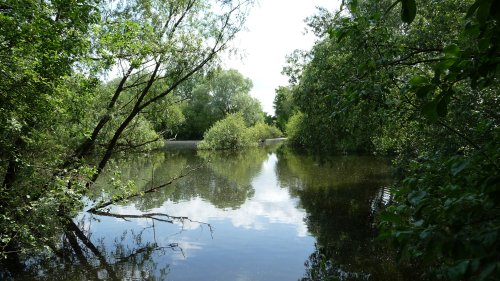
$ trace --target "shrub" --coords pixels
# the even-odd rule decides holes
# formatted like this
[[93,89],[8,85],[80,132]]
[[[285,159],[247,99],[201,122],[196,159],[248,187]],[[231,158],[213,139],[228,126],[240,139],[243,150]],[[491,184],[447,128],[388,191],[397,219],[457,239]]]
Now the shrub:
[[288,138],[288,140],[292,145],[297,146],[301,146],[304,144],[303,137],[303,129],[302,131],[304,116],[301,112],[297,112],[292,116],[290,118],[286,124],[285,127],[285,132]]
[[198,149],[207,150],[234,150],[246,147],[255,146],[258,144],[251,138],[251,134],[245,124],[245,121],[241,113],[229,115],[226,118],[216,122],[209,130],[205,132],[203,141],[198,144]]
[[500,195],[498,167],[493,159],[500,159],[500,150],[497,145],[486,145],[483,150],[470,155],[452,156],[433,154],[427,155],[410,162],[408,176],[395,186],[396,203],[379,215],[381,229],[380,238],[388,238],[401,248],[401,257],[423,263],[422,267],[426,266],[431,276],[446,280],[499,280],[495,276],[500,276],[499,252],[500,248]]
[[250,134],[250,138],[254,141],[258,142],[271,138],[275,138],[283,136],[283,134],[277,127],[268,125],[269,124],[262,123],[258,123],[253,126],[249,128],[248,129],[248,133]]

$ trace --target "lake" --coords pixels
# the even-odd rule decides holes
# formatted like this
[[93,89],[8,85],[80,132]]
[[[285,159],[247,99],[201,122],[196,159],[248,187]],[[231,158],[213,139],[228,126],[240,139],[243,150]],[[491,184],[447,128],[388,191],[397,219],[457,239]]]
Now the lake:
[[395,254],[391,249],[374,241],[377,234],[374,218],[377,211],[390,201],[388,187],[391,183],[388,159],[369,156],[347,156],[335,157],[324,163],[307,156],[295,153],[279,143],[237,153],[219,153],[199,152],[187,146],[146,154],[134,155],[115,160],[96,184],[95,194],[87,199],[88,205],[101,198],[108,199],[118,187],[132,181],[136,184],[129,187],[144,190],[163,184],[176,177],[184,176],[154,193],[149,193],[119,205],[113,205],[105,216],[82,212],[74,220],[89,238],[89,245],[80,243],[81,254],[41,263],[35,259],[28,263],[25,279],[63,280],[332,280],[416,280],[413,273],[395,262]]

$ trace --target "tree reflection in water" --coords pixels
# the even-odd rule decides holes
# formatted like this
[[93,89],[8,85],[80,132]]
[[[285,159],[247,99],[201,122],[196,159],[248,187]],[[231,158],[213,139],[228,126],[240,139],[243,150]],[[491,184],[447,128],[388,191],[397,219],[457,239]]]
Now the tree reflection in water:
[[[94,239],[91,232],[83,229],[90,229],[90,225],[97,218],[93,216],[81,218],[78,224],[69,221],[63,235],[60,236],[60,244],[54,255],[48,260],[46,256],[40,255],[31,258],[25,263],[26,267],[23,272],[15,276],[5,276],[5,280],[70,280],[166,280],[169,270],[169,265],[163,265],[159,266],[157,257],[173,252],[183,252],[182,248],[176,243],[161,245],[155,241],[156,233],[154,219],[151,225],[138,229],[125,231],[111,243],[107,243],[104,237]],[[151,232],[153,233],[153,239],[147,237]],[[171,218],[172,220],[181,221],[181,219]],[[152,272],[156,272],[153,277]]]
[[[249,151],[237,152],[203,152],[197,153],[193,150],[167,151],[150,155],[136,160],[124,159],[115,163],[115,170],[121,172],[117,174],[109,171],[103,175],[97,185],[101,188],[98,192],[102,191],[106,194],[112,194],[115,187],[111,184],[111,178],[125,182],[129,179],[133,179],[138,190],[146,190],[151,187],[168,181],[178,176],[191,167],[205,163],[193,176],[182,178],[166,188],[159,190],[153,194],[137,198],[132,201],[139,210],[144,211],[160,207],[167,201],[177,202],[189,200],[193,198],[200,197],[217,207],[223,209],[227,208],[236,209],[242,205],[247,199],[252,197],[254,191],[251,185],[251,181],[260,170],[262,163],[267,157],[267,151],[263,149],[253,149]],[[97,193],[95,200],[101,193]]]
[[336,157],[322,164],[308,157],[298,155],[287,149],[280,149],[277,173],[282,187],[288,187],[292,194],[300,198],[300,203],[307,213],[306,221],[309,231],[316,239],[315,250],[305,263],[306,271],[302,280],[417,280],[416,276],[407,273],[407,268],[398,265],[395,259],[395,253],[389,248],[377,243],[375,239],[377,232],[375,227],[374,216],[380,207],[388,203],[387,190],[383,188],[390,184],[389,167],[387,161],[371,157],[355,156]]
[[[52,280],[166,280],[170,265],[158,265],[159,256],[174,252],[183,252],[182,247],[175,243],[161,245],[156,242],[155,223],[171,223],[182,224],[187,222],[205,226],[212,232],[211,226],[206,223],[194,221],[186,217],[176,217],[161,213],[152,213],[147,211],[160,207],[167,201],[178,202],[200,197],[221,209],[237,209],[248,199],[252,197],[254,192],[251,181],[260,170],[262,163],[268,157],[266,149],[257,149],[240,153],[201,153],[191,150],[170,151],[115,160],[111,169],[105,172],[96,184],[96,191],[89,196],[89,201],[109,201],[117,187],[112,182],[125,183],[129,180],[133,180],[135,190],[144,191],[177,177],[194,166],[206,163],[193,175],[177,180],[165,188],[159,189],[156,193],[130,199],[124,206],[133,204],[141,214],[110,211],[94,211],[90,217],[86,216],[77,225],[72,221],[68,221],[66,230],[60,236],[58,245],[54,247],[56,255],[49,259],[43,255],[33,256],[26,264],[26,268],[15,279],[44,280],[48,278]],[[151,224],[139,230],[135,227],[125,231],[112,242],[105,240],[111,238],[105,235],[99,238],[93,237],[89,227],[94,220],[100,220],[106,217],[127,221],[134,220],[147,220]]]

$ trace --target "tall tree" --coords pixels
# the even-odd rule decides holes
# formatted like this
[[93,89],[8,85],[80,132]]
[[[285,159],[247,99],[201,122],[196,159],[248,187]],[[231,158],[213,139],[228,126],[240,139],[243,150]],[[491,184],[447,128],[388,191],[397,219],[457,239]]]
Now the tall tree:
[[226,70],[218,68],[206,75],[203,81],[193,88],[191,99],[184,109],[186,120],[181,137],[200,139],[203,135],[215,122],[224,118],[230,114],[241,112],[248,127],[264,120],[264,114],[259,101],[250,95],[252,84],[251,80],[245,77],[235,69]]

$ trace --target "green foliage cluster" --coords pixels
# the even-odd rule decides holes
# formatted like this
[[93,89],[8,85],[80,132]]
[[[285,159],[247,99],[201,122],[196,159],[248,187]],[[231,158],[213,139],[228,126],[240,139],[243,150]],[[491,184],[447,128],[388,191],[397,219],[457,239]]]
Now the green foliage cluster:
[[[399,179],[393,186],[393,203],[380,217],[381,236],[394,242],[401,251],[401,256],[422,267],[430,279],[459,280],[496,280],[500,272],[499,240],[500,230],[498,193],[500,140],[499,136],[498,93],[500,15],[498,1],[481,0],[475,1],[448,0],[444,1],[410,0],[388,1],[353,1],[344,1],[343,10],[333,14],[323,9],[309,20],[310,28],[321,38],[310,52],[296,52],[289,57],[289,65],[283,70],[290,78],[291,101],[297,113],[281,112],[291,144],[322,155],[348,151],[394,154]],[[288,107],[288,99],[280,98],[275,101],[275,109]]]
[[262,123],[258,123],[248,128],[242,113],[235,113],[237,114],[232,114],[221,120],[216,122],[204,135],[203,141],[198,144],[197,148],[201,150],[238,150],[244,148],[257,146],[262,141],[267,138],[273,138],[281,136],[281,132],[275,127]]
[[[478,152],[477,152],[466,156],[431,155],[420,157],[410,162],[409,172],[401,183],[395,188],[395,195],[400,203],[389,207],[380,216],[382,229],[381,238],[390,238],[402,249],[401,253],[402,257],[411,260],[417,257],[423,267],[428,268],[428,273],[440,279],[459,280],[466,278],[473,280],[493,280],[498,274],[498,255],[499,243],[498,234],[500,229],[499,194],[498,184],[500,180],[497,167]],[[497,147],[484,148],[489,157],[499,159],[500,153]]]
[[228,116],[224,119],[216,122],[204,135],[203,141],[200,142],[197,147],[202,150],[226,150],[231,149],[235,150],[256,145],[256,143],[251,140],[250,136],[247,132],[247,128],[244,120],[242,114],[234,114]]
[[291,87],[280,87],[276,90],[276,94],[274,104],[276,119],[276,125],[280,130],[285,131],[285,127],[291,116],[297,111],[295,105],[293,101],[293,95]]
[[266,124],[267,123],[260,122],[248,128],[248,135],[249,133],[251,139],[258,142],[261,142],[267,139],[275,138],[280,137],[283,135],[281,131],[275,126]]
[[301,127],[305,125],[304,116],[304,114],[300,112],[297,112],[288,119],[286,124],[285,127],[285,132],[288,138],[288,142],[294,146],[302,146],[306,144],[305,138],[303,133],[307,130],[306,129]]
[[264,113],[258,100],[249,95],[252,85],[251,79],[246,78],[235,69],[224,70],[219,67],[196,81],[188,97],[189,101],[181,105],[183,115],[185,116],[185,120],[178,130],[178,138],[183,139],[201,139],[204,133],[217,121],[221,120],[227,116],[234,113],[241,112],[247,126],[251,126],[257,123],[264,121]]

